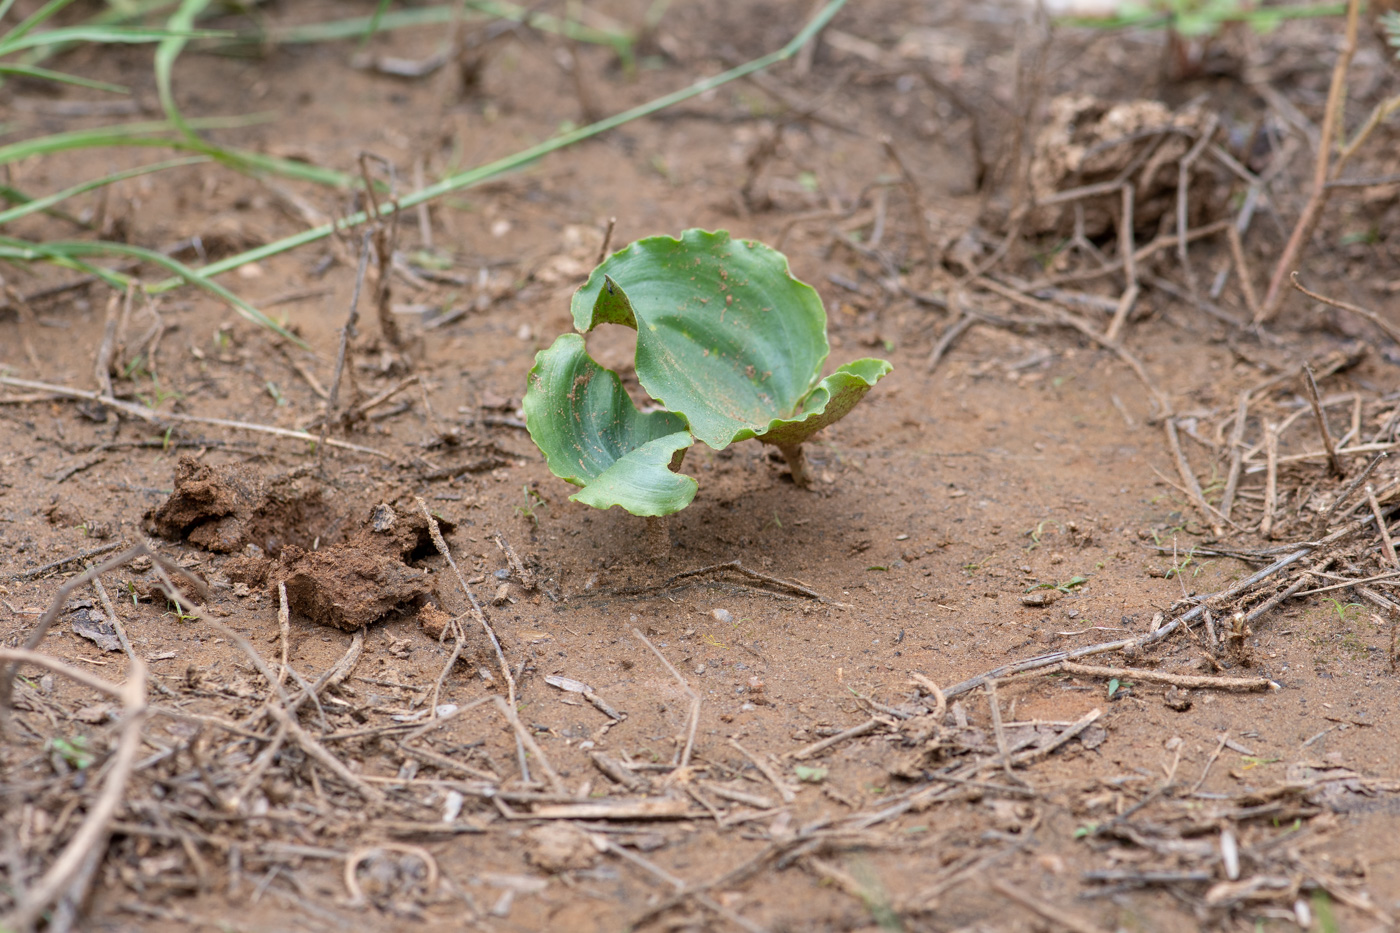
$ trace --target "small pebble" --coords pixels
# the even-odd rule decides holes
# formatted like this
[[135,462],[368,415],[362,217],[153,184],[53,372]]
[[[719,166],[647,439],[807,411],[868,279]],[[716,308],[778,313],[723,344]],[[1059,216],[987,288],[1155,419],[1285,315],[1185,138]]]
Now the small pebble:
[[718,608],[711,611],[711,615],[719,622],[727,624],[731,624],[734,620],[732,614],[727,610]]
[[707,669],[706,665],[702,663],[698,665],[694,668],[694,673],[698,675],[703,675]]

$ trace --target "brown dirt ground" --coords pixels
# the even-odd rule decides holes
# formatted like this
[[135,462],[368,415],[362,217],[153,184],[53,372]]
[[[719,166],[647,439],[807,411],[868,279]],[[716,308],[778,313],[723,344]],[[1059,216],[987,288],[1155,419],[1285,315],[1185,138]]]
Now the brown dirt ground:
[[[1219,592],[1261,564],[1188,554],[1211,534],[1187,499],[1143,385],[1115,355],[1066,328],[977,326],[928,375],[924,361],[952,315],[886,288],[889,271],[836,236],[884,225],[882,247],[912,291],[946,289],[954,273],[928,264],[908,192],[878,140],[887,134],[917,181],[934,236],[955,240],[980,208],[970,133],[995,157],[1015,126],[1016,71],[1039,47],[1015,8],[880,2],[844,10],[804,75],[785,63],[767,78],[788,101],[820,101],[811,119],[754,83],[739,82],[431,206],[432,242],[464,284],[394,281],[397,305],[470,310],[437,330],[404,312],[405,352],[388,348],[366,303],[352,359],[364,397],[415,373],[422,381],[341,437],[392,459],[328,450],[322,476],[304,443],[190,423],[163,429],[65,400],[0,401],[0,645],[19,645],[77,562],[35,577],[27,571],[103,544],[136,542],[172,488],[180,456],[258,477],[265,498],[231,527],[234,555],[162,538],[154,546],[210,584],[209,611],[277,667],[280,649],[275,578],[308,551],[361,537],[380,503],[411,516],[416,495],[455,527],[447,541],[488,611],[519,684],[519,716],[569,791],[584,801],[636,796],[594,767],[590,752],[626,761],[675,815],[667,820],[536,820],[525,796],[505,805],[468,793],[461,814],[435,831],[454,786],[482,773],[519,792],[514,738],[493,706],[475,707],[424,738],[440,761],[410,757],[383,727],[421,713],[454,646],[426,633],[464,605],[453,576],[429,545],[359,553],[374,587],[392,574],[399,610],[369,626],[355,673],[300,716],[310,733],[364,733],[326,742],[355,775],[403,779],[380,810],[290,744],[236,813],[223,807],[265,745],[211,725],[155,714],[81,929],[721,929],[741,920],[762,930],[1020,930],[1062,928],[988,885],[1000,880],[1093,930],[1289,929],[1300,903],[1344,929],[1384,928],[1400,907],[1400,799],[1377,784],[1351,784],[1323,801],[1298,789],[1323,768],[1349,768],[1367,780],[1400,776],[1391,624],[1348,589],[1286,602],[1255,622],[1243,647],[1216,660],[1198,631],[1104,663],[1276,679],[1275,693],[1194,692],[1189,710],[1169,708],[1162,684],[1136,683],[1110,697],[1103,678],[1057,675],[1004,681],[995,695],[1009,738],[1066,725],[1098,707],[1097,727],[1025,769],[1001,769],[986,694],[972,691],[938,728],[963,737],[936,754],[984,756],[980,782],[862,828],[849,819],[937,783],[906,715],[931,708],[910,674],[947,686],[1010,661],[1140,633],[1187,595]],[[829,306],[833,365],[863,355],[888,355],[895,372],[808,453],[822,482],[806,493],[755,443],[687,458],[701,493],[674,521],[669,563],[643,562],[640,519],[573,504],[513,418],[534,353],[568,327],[568,295],[591,263],[608,216],[617,217],[616,243],[699,225],[779,244]],[[188,115],[271,112],[275,120],[215,134],[218,140],[352,171],[362,149],[391,160],[402,180],[501,157],[584,119],[565,47],[520,29],[493,39],[477,86],[463,91],[451,69],[410,81],[352,68],[352,44],[286,45],[249,58],[187,52],[175,80]],[[308,355],[188,288],[159,298],[160,348],[130,368],[153,319],[139,300],[119,335],[117,395],[165,410],[297,428],[323,409],[299,365],[327,385],[355,274],[353,245],[320,243],[238,270],[226,283],[295,330],[316,352]],[[1394,409],[1396,349],[1350,319],[1291,301],[1269,340],[1227,326],[1158,288],[1146,288],[1125,341],[1178,412],[1208,436],[1251,385],[1340,348],[1362,359],[1322,381],[1325,397],[1354,393],[1370,435]],[[27,669],[14,732],[0,740],[1,888],[37,877],[97,785],[44,742],[87,741],[105,761],[117,713],[81,688]],[[105,235],[155,247],[195,235],[214,257],[303,229],[292,194],[330,216],[350,206],[342,196],[204,165],[134,180],[74,202]],[[810,11],[805,2],[675,4],[634,75],[601,47],[576,49],[589,104],[609,114],[782,45]],[[173,612],[146,570],[127,566],[105,578],[135,652],[148,661],[162,707],[255,725],[270,687],[224,633]],[[1262,122],[1291,133],[1237,71],[1163,78],[1163,35],[1063,32],[1050,47],[1039,90],[1183,103],[1203,93],[1239,147]],[[1395,316],[1400,246],[1396,185],[1345,190],[1332,204],[1307,265],[1309,284]],[[110,294],[96,287],[0,312],[0,373],[90,389]],[[1221,42],[1317,122],[1331,67],[1335,20]],[[44,193],[147,158],[141,151],[102,150],[18,165],[8,183]],[[463,706],[504,690],[492,650],[468,616],[466,646],[438,701]],[[93,94],[8,85],[7,140],[81,125],[51,105]],[[1261,281],[1299,209],[1306,150],[1245,242]],[[292,614],[289,663],[310,680],[342,658],[354,635]],[[63,67],[124,81],[153,102],[148,50],[74,53]],[[108,679],[122,679],[126,659],[74,634],[66,614],[41,647]],[[674,573],[736,559],[762,574],[804,582],[827,599],[819,603],[728,574],[662,587]],[[690,711],[686,694],[633,632],[635,626],[677,667],[702,700],[692,772],[670,774]],[[443,878],[424,894],[416,855],[388,849],[357,866],[369,905],[352,904],[341,875],[356,852],[388,842],[426,848]],[[876,730],[821,753],[802,784],[785,754],[872,716],[865,698],[887,707]],[[1396,80],[1368,43],[1353,74],[1352,125]],[[420,59],[439,48],[440,28],[376,37],[371,52]],[[1020,243],[999,268],[1028,278],[1056,260],[1051,234]],[[756,870],[661,911],[674,888],[637,857],[691,886],[709,882],[765,852]],[[374,6],[312,2],[266,9],[274,22],[315,21]],[[1107,870],[1200,872],[1162,885],[1113,887],[1084,873]],[[800,788],[789,806],[732,745],[732,736]],[[1192,246],[1203,289],[1230,258],[1219,236]],[[578,696],[545,684],[550,674],[582,681],[626,718],[617,724]],[[1224,477],[1229,455],[1184,440],[1202,484]],[[1015,185],[994,177],[984,242],[994,246]],[[11,295],[63,281],[58,271],[4,267]],[[1254,517],[1226,540],[1255,547],[1262,472],[1243,478]],[[781,125],[783,137],[743,199],[747,157]],[[1296,378],[1261,400],[1276,421],[1304,402]],[[1394,172],[1395,131],[1386,130],[1359,175]],[[1022,604],[1031,586],[1088,579],[1045,607]],[[1225,832],[1246,851],[1241,882],[1231,882],[1218,852]],[[17,225],[16,236],[69,237],[74,228],[51,218]],[[600,334],[589,342],[605,365],[627,360],[626,340]],[[1318,446],[1306,419],[1283,438],[1284,455]],[[493,539],[508,540],[538,584],[527,590]],[[1171,250],[1151,261],[1152,274],[1184,282]],[[598,5],[632,23],[646,3]],[[981,119],[974,124],[941,88],[955,87]],[[401,248],[423,248],[416,223],[403,223]],[[1217,301],[1244,316],[1233,279]],[[1286,541],[1310,537],[1301,518],[1277,532]],[[1330,482],[1318,464],[1288,488]]]

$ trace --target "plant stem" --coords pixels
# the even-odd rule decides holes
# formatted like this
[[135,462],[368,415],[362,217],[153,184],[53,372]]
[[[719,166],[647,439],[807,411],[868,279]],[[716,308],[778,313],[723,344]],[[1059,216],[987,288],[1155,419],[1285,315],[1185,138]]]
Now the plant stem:
[[665,563],[669,558],[671,545],[669,516],[646,516],[645,520],[645,543],[648,561],[654,563]]
[[809,489],[812,485],[812,480],[801,444],[793,445],[777,445],[789,466],[794,483],[800,488]]

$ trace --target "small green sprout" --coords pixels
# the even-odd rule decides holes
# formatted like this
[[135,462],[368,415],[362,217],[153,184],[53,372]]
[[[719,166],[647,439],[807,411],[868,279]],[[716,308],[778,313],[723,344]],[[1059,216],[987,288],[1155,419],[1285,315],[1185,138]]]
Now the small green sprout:
[[798,764],[794,768],[794,773],[799,781],[806,783],[820,783],[824,781],[829,773],[829,768],[818,766],[806,766]]
[[[583,488],[570,498],[604,510],[616,505],[638,516],[664,516],[690,504],[699,486],[694,478],[678,473],[686,451],[699,439],[716,451],[751,437],[777,447],[788,462],[796,485],[812,485],[801,445],[823,428],[845,416],[892,367],[882,359],[857,359],[821,380],[821,369],[829,353],[825,311],[815,290],[791,276],[785,256],[761,243],[731,239],[726,231],[687,230],[677,240],[663,235],[637,241],[602,262],[572,297],[572,315],[578,334],[565,334],[536,356],[523,403],[529,432],[556,476]],[[617,375],[589,357],[582,336],[605,323],[636,329],[635,373],[658,407],[642,412],[632,402]]]
[[82,735],[77,735],[69,739],[61,737],[55,737],[48,740],[47,749],[51,754],[65,762],[71,767],[81,771],[91,766],[97,759],[96,753],[90,748],[88,739]]
[[1361,604],[1357,603],[1342,603],[1339,599],[1330,597],[1324,599],[1323,602],[1330,603],[1339,621],[1344,623],[1350,620],[1350,617],[1358,610],[1362,608]]

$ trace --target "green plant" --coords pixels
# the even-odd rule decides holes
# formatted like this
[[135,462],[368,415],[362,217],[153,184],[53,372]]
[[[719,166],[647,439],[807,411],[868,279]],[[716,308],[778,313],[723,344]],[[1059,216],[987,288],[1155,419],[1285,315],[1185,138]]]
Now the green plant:
[[829,351],[825,311],[816,290],[790,276],[785,256],[761,243],[731,239],[727,232],[687,231],[678,239],[662,236],[639,240],[603,261],[572,297],[575,329],[585,334],[602,324],[619,324],[637,330],[635,369],[642,387],[662,408],[639,412],[616,374],[591,359],[580,334],[564,334],[535,358],[523,404],[530,434],[557,476],[584,488],[570,498],[603,509],[618,505],[635,515],[660,516],[679,511],[692,501],[698,485],[694,478],[677,473],[686,450],[698,439],[717,451],[750,437],[779,448],[799,486],[810,485],[801,445],[819,430],[846,415],[891,367],[886,360],[858,359],[820,380],[820,371]]
[[1260,34],[1271,32],[1287,19],[1339,16],[1345,13],[1345,3],[1330,3],[1290,6],[1253,4],[1245,0],[1149,0],[1145,2],[1126,0],[1119,4],[1116,13],[1107,17],[1070,17],[1059,20],[1061,24],[1109,29],[1136,28],[1165,28],[1183,37],[1210,36],[1219,33],[1224,26],[1234,23],[1244,23]]
[[1330,598],[1324,598],[1323,602],[1331,604],[1339,622],[1347,622],[1353,612],[1362,608],[1360,603],[1344,603],[1336,598],[1328,597]]

